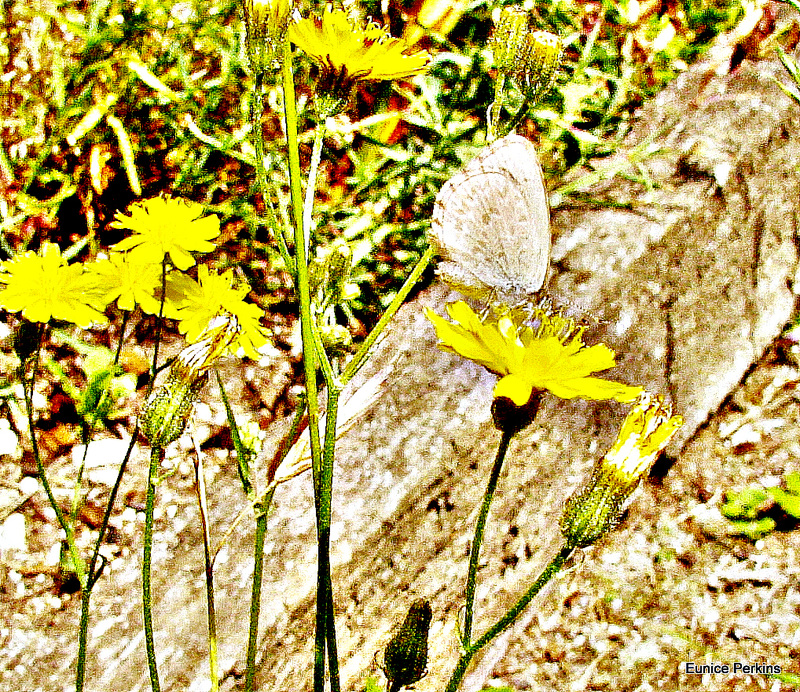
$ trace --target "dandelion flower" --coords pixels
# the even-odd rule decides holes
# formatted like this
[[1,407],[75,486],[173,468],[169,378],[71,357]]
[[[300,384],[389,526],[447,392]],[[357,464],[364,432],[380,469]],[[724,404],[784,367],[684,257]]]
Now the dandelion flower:
[[131,230],[136,233],[116,244],[113,249],[117,251],[130,251],[130,261],[142,263],[161,263],[166,254],[178,269],[185,270],[196,263],[190,251],[209,252],[216,246],[209,241],[220,234],[219,218],[215,215],[201,217],[204,208],[199,203],[166,197],[158,197],[131,205],[129,217],[117,211],[112,227]]
[[23,317],[34,322],[47,322],[52,318],[69,321],[85,328],[93,322],[107,323],[106,317],[97,308],[104,305],[93,276],[85,272],[82,264],[67,265],[58,246],[52,243],[43,243],[41,256],[30,250],[13,259],[0,263],[0,284],[5,284],[5,288],[0,291],[0,306],[12,312],[22,311]]
[[197,340],[217,313],[227,313],[237,318],[239,329],[234,344],[242,347],[247,355],[256,360],[260,357],[257,350],[267,342],[266,330],[258,322],[265,312],[256,305],[244,302],[244,298],[250,290],[247,284],[236,280],[231,269],[220,276],[204,265],[198,266],[198,282],[184,274],[170,275],[167,282],[167,300],[177,308],[176,316],[180,321],[179,330],[186,335],[188,341],[193,342]]
[[290,26],[288,34],[291,41],[317,63],[321,70],[317,92],[333,94],[335,98],[346,100],[356,82],[370,80],[391,80],[403,78],[424,72],[431,57],[424,51],[416,51],[403,40],[391,37],[385,28],[372,21],[364,23],[352,21],[343,9],[325,9],[321,18],[316,16],[303,19]]
[[616,365],[614,352],[603,343],[586,347],[582,339],[583,329],[575,327],[574,322],[541,309],[534,310],[533,320],[539,327],[531,327],[512,315],[481,320],[466,303],[460,301],[446,306],[453,323],[427,309],[426,314],[435,326],[442,350],[458,354],[482,365],[501,377],[494,388],[494,398],[507,397],[517,406],[526,405],[535,390],[548,390],[560,398],[569,399],[579,397],[598,400],[613,399],[623,402],[633,401],[642,389],[591,375]]
[[160,295],[162,268],[160,263],[146,262],[148,263],[136,262],[125,254],[114,252],[108,257],[86,266],[89,273],[97,277],[98,286],[105,303],[117,302],[117,307],[122,310],[132,311],[138,303],[147,314],[159,314],[160,300],[155,296]]

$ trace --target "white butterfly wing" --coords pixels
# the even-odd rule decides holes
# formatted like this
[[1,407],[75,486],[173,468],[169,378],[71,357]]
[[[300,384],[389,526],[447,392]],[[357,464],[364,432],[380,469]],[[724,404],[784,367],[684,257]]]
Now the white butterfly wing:
[[431,240],[441,257],[440,272],[444,279],[466,293],[482,297],[494,291],[502,298],[517,300],[530,296],[541,288],[547,271],[550,248],[549,207],[541,169],[535,149],[529,141],[517,135],[507,135],[486,148],[461,172],[446,182],[437,196],[431,228]]

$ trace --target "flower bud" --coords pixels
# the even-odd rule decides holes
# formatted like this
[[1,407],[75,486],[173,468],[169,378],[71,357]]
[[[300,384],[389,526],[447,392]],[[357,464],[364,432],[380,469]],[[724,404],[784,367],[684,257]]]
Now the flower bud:
[[207,370],[200,373],[184,372],[173,364],[166,382],[153,391],[143,408],[140,420],[141,429],[152,447],[165,447],[179,437],[185,428],[195,400],[200,391],[208,380]]
[[526,38],[529,32],[528,13],[520,7],[504,7],[500,10],[500,14],[488,43],[493,53],[496,67],[503,73],[512,74],[522,66],[526,52]]
[[351,333],[346,327],[336,324],[331,324],[327,325],[320,325],[319,329],[322,342],[327,352],[338,354],[346,352],[351,346],[353,341]]
[[349,280],[352,268],[353,252],[349,245],[342,243],[337,243],[331,250],[327,258],[326,269],[327,278],[326,295],[328,304],[335,305],[342,301],[347,281]]
[[426,673],[427,662],[428,632],[432,617],[432,612],[429,602],[423,599],[417,599],[412,604],[404,621],[387,646],[384,655],[383,670],[390,683],[390,692],[399,690],[420,680]]
[[645,392],[640,395],[637,405],[631,410],[623,424],[618,437],[611,449],[594,468],[590,481],[582,490],[567,501],[560,525],[568,547],[586,547],[617,526],[641,481],[657,456],[668,443],[683,423],[681,416],[671,416],[671,406],[664,404],[663,398]]
[[541,31],[536,31],[528,34],[525,38],[525,44],[515,68],[512,72],[512,76],[531,103],[535,103],[550,91],[555,80],[557,70],[560,65],[563,52],[563,44],[560,37],[549,32]]
[[246,34],[245,45],[250,67],[254,74],[260,74],[271,68],[283,45],[293,6],[291,0],[243,0],[242,5]]
[[40,338],[40,325],[34,322],[22,321],[19,325],[13,337],[13,344],[14,350],[21,363],[24,365],[29,358],[33,356],[39,346]]
[[207,382],[208,370],[232,342],[239,331],[238,321],[232,314],[216,315],[196,342],[183,349],[172,364],[166,381],[152,392],[144,406],[140,418],[141,429],[152,447],[165,447],[179,437],[185,428],[196,397]]
[[502,396],[495,397],[492,402],[491,409],[493,423],[498,430],[514,435],[520,432],[533,422],[538,411],[543,393],[542,389],[533,389],[530,398],[523,406],[518,406],[509,398]]

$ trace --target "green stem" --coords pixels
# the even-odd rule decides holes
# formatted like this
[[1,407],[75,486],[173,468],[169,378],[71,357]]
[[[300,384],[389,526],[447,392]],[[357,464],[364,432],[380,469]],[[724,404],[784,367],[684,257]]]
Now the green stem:
[[158,371],[158,355],[163,323],[163,313],[166,295],[166,255],[162,261],[161,294],[154,348],[154,352],[149,381],[145,396],[145,401],[149,397],[153,389]]
[[466,603],[464,625],[462,636],[462,642],[465,647],[469,647],[474,613],[474,604],[479,557],[490,506],[509,445],[514,433],[504,429],[486,491],[484,496],[476,524],[474,538],[472,543],[467,577],[466,592]]
[[371,350],[384,330],[406,299],[417,283],[436,252],[432,247],[428,247],[389,306],[346,367],[340,378],[340,383],[342,387],[350,381],[365,363]]
[[304,202],[303,225],[305,232],[305,251],[307,256],[309,251],[310,235],[314,202],[314,198],[319,162],[320,163],[325,131],[325,121],[321,120],[318,124],[315,130],[314,139]]
[[256,665],[258,626],[259,621],[264,558],[263,552],[267,528],[267,514],[274,492],[274,485],[267,493],[263,502],[256,506],[258,514],[256,521],[256,529],[254,543],[254,565],[250,611],[245,686],[245,692],[253,692]]
[[506,614],[502,617],[476,641],[465,649],[448,683],[445,692],[456,692],[472,659],[476,653],[513,624],[530,602],[541,590],[561,569],[574,550],[575,549],[564,546],[560,551],[550,562],[533,585],[528,590]]
[[81,608],[79,630],[79,645],[76,666],[76,692],[82,692],[85,680],[85,669],[88,634],[89,611],[91,595],[91,588],[85,588],[81,594]]
[[256,161],[256,176],[263,202],[273,234],[287,269],[295,281],[296,268],[287,246],[285,235],[276,218],[271,199],[269,183],[264,165],[265,150],[262,123],[263,109],[263,75],[259,72],[256,76],[252,96],[250,115]]
[[120,466],[116,480],[109,497],[88,568],[86,587],[82,590],[81,605],[81,613],[79,633],[79,644],[76,667],[76,692],[82,692],[85,680],[85,664],[87,649],[89,609],[91,594],[93,587],[100,575],[101,568],[97,570],[97,562],[100,557],[100,548],[103,542],[123,476],[138,435],[138,423],[137,423],[128,448]]
[[320,498],[318,516],[318,593],[317,626],[322,627],[326,634],[331,692],[338,692],[340,687],[331,576],[330,565],[330,536],[333,472],[333,467],[335,456],[336,432],[340,390],[329,384],[326,411],[326,424],[320,485]]
[[151,451],[146,498],[146,510],[143,543],[142,585],[143,591],[143,616],[146,648],[152,692],[160,692],[160,688],[153,633],[152,614],[151,572],[155,493],[160,463],[164,455],[164,449],[160,447],[153,447]]
[[242,484],[243,490],[249,500],[254,500],[256,495],[251,478],[251,472],[250,463],[251,451],[245,447],[241,439],[241,436],[219,372],[216,368],[215,373],[223,402],[225,407],[232,440],[237,456],[237,464],[240,480]]
[[211,692],[219,692],[218,648],[216,627],[213,566],[213,561],[211,555],[206,493],[202,460],[200,449],[196,446],[195,468],[196,486],[203,538],[206,585],[207,616],[208,622],[208,640]]
[[515,128],[527,113],[531,106],[530,98],[526,95],[523,100],[522,104],[518,110],[502,130],[503,135],[507,134]]
[[86,567],[75,542],[74,525],[67,521],[55,497],[46,475],[39,448],[35,431],[33,403],[33,396],[35,380],[44,333],[44,325],[42,325],[39,334],[38,342],[30,380],[30,387],[26,386],[24,375],[24,363],[20,368],[20,379],[23,384],[23,390],[32,449],[37,469],[37,473],[50,504],[55,513],[60,526],[64,532],[73,567],[82,589],[86,587],[87,581]]
[[[319,407],[316,376],[317,362],[314,344],[308,269],[305,247],[305,230],[303,226],[303,210],[299,158],[296,102],[291,61],[291,47],[286,39],[282,64],[282,82],[284,94],[284,106],[290,179],[290,186],[296,260],[297,290],[300,303],[301,332],[303,348],[303,356],[309,420],[309,429],[316,508],[319,517],[321,462],[321,448],[319,434]],[[319,630],[320,620],[318,616],[314,655],[314,692],[323,692],[325,667],[325,628]],[[317,609],[322,608],[318,593]]]

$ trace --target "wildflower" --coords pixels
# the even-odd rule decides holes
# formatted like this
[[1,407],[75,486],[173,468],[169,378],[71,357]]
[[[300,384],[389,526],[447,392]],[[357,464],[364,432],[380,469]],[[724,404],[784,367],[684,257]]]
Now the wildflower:
[[254,73],[258,74],[271,67],[283,44],[292,9],[292,0],[243,0],[242,5],[245,22],[246,36],[245,45],[251,69]]
[[98,289],[101,293],[103,302],[110,303],[116,300],[118,309],[132,311],[138,303],[147,314],[159,314],[160,300],[156,297],[160,292],[162,267],[160,263],[134,261],[124,253],[111,253],[109,258],[100,260],[87,266],[87,270],[97,278]]
[[153,447],[164,447],[179,437],[185,428],[195,400],[208,378],[208,370],[224,352],[238,334],[239,324],[234,316],[227,314],[221,314],[214,317],[199,336],[198,340],[182,350],[170,367],[169,375],[164,383],[154,390],[143,407],[140,423],[142,431]]
[[289,27],[289,37],[292,42],[315,61],[320,69],[317,91],[318,95],[328,95],[343,104],[348,100],[353,87],[357,81],[399,79],[424,72],[431,57],[424,51],[415,51],[405,41],[392,37],[385,28],[372,21],[364,23],[351,21],[344,10],[327,8],[321,18],[316,16],[302,19]]
[[657,456],[665,447],[684,422],[680,416],[673,416],[669,405],[665,405],[662,397],[644,392],[626,418],[616,441],[609,451],[597,464],[586,487],[567,501],[561,521],[561,530],[570,547],[587,547],[618,524],[635,491]]
[[242,347],[247,355],[256,360],[260,357],[257,350],[267,342],[266,332],[258,322],[265,312],[256,305],[244,302],[244,298],[250,290],[246,283],[235,280],[232,269],[220,275],[204,265],[198,267],[198,282],[183,273],[168,276],[166,301],[177,308],[174,316],[180,321],[179,329],[189,341],[197,340],[213,317],[220,312],[229,313],[237,319],[239,327],[233,345]]
[[440,349],[460,355],[482,365],[501,377],[494,389],[494,398],[508,398],[516,406],[524,406],[538,390],[548,390],[560,398],[569,399],[579,397],[598,400],[614,399],[621,402],[633,401],[642,389],[590,375],[616,365],[614,352],[603,343],[587,347],[582,340],[583,328],[576,328],[573,321],[539,308],[533,311],[533,323],[538,326],[531,326],[512,313],[481,320],[465,302],[461,301],[446,306],[453,323],[427,309],[426,314],[436,328]]
[[185,270],[194,265],[195,261],[189,251],[208,252],[216,247],[209,241],[220,234],[219,218],[215,215],[199,218],[203,212],[202,205],[186,200],[157,197],[130,206],[130,217],[118,212],[112,227],[131,230],[137,233],[116,244],[113,249],[120,251],[130,251],[130,261],[142,263],[160,263],[168,253],[171,261],[178,269]]
[[11,260],[0,263],[0,284],[5,284],[5,288],[0,291],[0,306],[12,312],[22,311],[23,317],[34,322],[46,322],[53,318],[72,322],[82,327],[87,327],[93,322],[107,323],[106,317],[97,308],[104,305],[99,294],[94,277],[84,271],[83,265],[79,263],[68,265],[57,245],[52,243],[43,243],[41,255],[29,250]]

